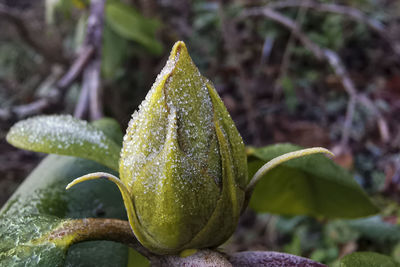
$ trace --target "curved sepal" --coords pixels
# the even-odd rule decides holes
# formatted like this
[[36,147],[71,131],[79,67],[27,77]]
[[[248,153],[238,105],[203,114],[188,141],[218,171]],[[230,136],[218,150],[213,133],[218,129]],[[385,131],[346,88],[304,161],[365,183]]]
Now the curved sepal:
[[[322,216],[326,218],[354,218],[363,217],[375,214],[380,210],[373,204],[366,194],[353,178],[350,173],[336,164],[330,159],[322,155],[310,155],[281,163],[273,168],[271,167],[280,161],[282,155],[286,153],[297,153],[303,148],[290,144],[277,144],[260,148],[248,147],[248,156],[249,176],[255,176],[249,186],[251,188],[253,184],[257,183],[251,196],[250,207],[258,212],[267,212],[285,215],[299,215]],[[256,175],[255,174],[265,163],[272,161],[264,167],[269,171],[263,174],[262,170]],[[257,176],[263,179],[254,180]],[[250,197],[249,193],[246,198]]]

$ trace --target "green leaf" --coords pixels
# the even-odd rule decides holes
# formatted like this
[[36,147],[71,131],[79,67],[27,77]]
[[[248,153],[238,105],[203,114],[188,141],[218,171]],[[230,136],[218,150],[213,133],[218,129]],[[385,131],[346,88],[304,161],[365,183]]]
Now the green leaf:
[[114,188],[111,182],[101,180],[97,181],[92,181],[67,191],[65,189],[66,185],[77,177],[95,171],[102,171],[116,173],[109,169],[93,161],[71,157],[54,155],[50,155],[41,162],[24,181],[0,211],[0,218],[18,215],[49,215],[61,218],[103,217],[125,219],[126,217],[123,203],[118,190]]
[[150,262],[144,257],[133,249],[129,249],[129,256],[128,263],[127,267],[146,267],[150,266]]
[[[104,220],[100,221],[96,224],[96,219],[64,220],[53,216],[43,215],[30,215],[28,216],[19,216],[4,218],[0,221],[0,237],[2,242],[0,244],[0,262],[1,266],[63,266],[67,253],[68,248],[74,243],[79,241],[81,237],[85,237],[85,234],[90,232],[97,227],[101,227],[102,232],[109,228],[102,228],[104,225]],[[102,242],[101,247],[90,244],[84,252],[90,251],[92,253],[88,257],[84,258],[78,253],[82,252],[82,248],[73,250],[69,255],[71,260],[67,262],[67,266],[106,266],[118,264],[118,258],[115,257],[118,247],[111,243]],[[109,253],[99,254],[99,248],[101,249],[106,245],[114,254],[109,256]],[[127,252],[124,255],[124,267],[127,263]],[[93,264],[92,254],[97,256],[95,265]],[[123,250],[127,251],[127,248],[120,245],[119,250]],[[88,225],[89,221],[95,224]],[[136,255],[136,260],[140,256]]]
[[[68,242],[61,242],[57,243],[58,240],[50,240],[46,237],[49,233],[63,226],[63,220],[55,217],[42,215],[43,216],[27,216],[4,218],[0,221],[0,266],[61,266],[64,260]],[[66,234],[65,238],[69,238]]]
[[122,3],[114,2],[106,5],[106,23],[117,33],[121,36],[125,38],[136,42],[142,45],[150,52],[154,54],[159,55],[162,51],[162,46],[160,42],[155,38],[155,34],[156,30],[160,27],[159,21],[143,17],[140,13],[130,6]]
[[103,118],[92,122],[91,124],[100,130],[103,131],[104,134],[110,138],[121,148],[122,146],[123,134],[120,127],[119,123],[115,120],[110,118]]
[[[250,205],[256,212],[267,212],[288,215],[302,215],[321,216],[329,218],[353,218],[362,217],[378,213],[377,208],[348,172],[323,155],[311,155],[306,157],[295,159],[284,163],[273,169],[265,175],[257,185],[251,198]],[[301,147],[290,144],[279,144],[260,148],[249,148],[248,153],[248,157],[249,177],[252,177],[261,166],[272,159],[283,154],[301,149]]]
[[118,165],[119,155],[121,147],[105,134],[105,133],[94,126],[89,124],[85,121],[79,120],[68,115],[52,115],[50,116],[39,116],[20,121],[11,128],[6,138],[9,143],[17,147],[38,152],[50,153],[80,157],[93,160],[113,169],[118,171]]
[[397,262],[394,261],[391,257],[377,253],[373,252],[357,252],[350,254],[343,257],[340,261],[340,267],[396,267],[400,266]]
[[[118,189],[106,180],[91,181],[66,191],[65,186],[75,178],[91,172],[102,171],[117,174],[111,170],[93,161],[84,159],[64,156],[50,155],[43,160],[25,180],[0,211],[0,224],[9,221],[25,221],[36,216],[42,220],[41,224],[48,224],[52,221],[62,221],[66,218],[102,217],[126,220],[126,213]],[[41,266],[108,267],[110,262],[117,267],[126,267],[131,258],[126,245],[108,241],[91,241],[72,245],[68,250],[64,264],[55,264],[62,261],[64,250],[57,248],[58,253],[46,254],[46,249],[40,252],[43,260],[51,261],[51,264],[45,264]],[[122,133],[117,122],[110,119],[103,119],[92,123],[120,145],[122,141]],[[136,259],[147,261],[142,255],[136,254]],[[0,245],[5,243],[2,234],[0,229]],[[0,259],[0,266],[16,266],[5,264]],[[18,230],[18,226],[15,231],[24,231],[24,229]]]
[[353,232],[358,232],[364,237],[374,241],[375,242],[383,244],[388,244],[388,242],[396,243],[400,241],[400,226],[396,224],[391,224],[382,220],[381,216],[376,216],[354,220],[348,220],[344,221],[349,225]]
[[[14,193],[0,211],[0,217],[8,217],[17,215],[21,216],[34,214],[39,215],[47,215],[56,216],[60,218],[66,218],[98,217],[100,216],[119,219],[126,219],[123,203],[118,190],[109,181],[92,181],[77,188],[72,189],[68,191],[65,190],[66,185],[76,178],[91,172],[102,171],[117,174],[109,169],[93,161],[71,157],[52,155],[47,157],[35,168]],[[122,143],[122,133],[117,122],[111,119],[101,119],[92,124],[118,143]]]
[[[78,158],[54,155],[49,155],[40,164],[26,179],[0,211],[0,223],[9,218],[16,221],[21,220],[26,216],[38,216],[46,218],[68,218],[103,217],[121,219],[126,219],[126,213],[118,189],[109,182],[105,180],[91,181],[76,188],[66,191],[65,186],[75,178],[90,172],[97,171],[113,172],[111,170],[92,161]],[[66,258],[65,266],[109,266],[103,261],[106,257],[114,266],[127,266],[128,258],[128,248],[124,245],[107,241],[92,241],[72,245],[69,249]],[[42,259],[48,258],[58,262],[60,254],[41,254]],[[0,233],[0,245],[4,241]],[[4,262],[0,261],[0,267]],[[15,266],[5,264],[3,266]],[[85,262],[89,264],[81,265]],[[58,266],[52,264],[48,266]]]

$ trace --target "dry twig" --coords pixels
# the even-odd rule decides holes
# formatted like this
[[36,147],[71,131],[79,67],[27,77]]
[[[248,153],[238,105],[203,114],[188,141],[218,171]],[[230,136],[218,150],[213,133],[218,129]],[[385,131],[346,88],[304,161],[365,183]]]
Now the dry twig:
[[302,7],[311,9],[322,12],[326,12],[339,14],[360,22],[365,24],[384,39],[391,47],[396,54],[400,56],[400,48],[393,41],[388,34],[383,24],[379,21],[371,18],[366,15],[361,11],[355,8],[348,6],[333,4],[322,3],[310,0],[281,0],[283,1],[278,1],[268,4],[266,8],[273,9],[280,9],[294,7]]
[[[55,87],[47,96],[25,105],[14,106],[6,109],[0,109],[0,119],[4,120],[19,119],[40,113],[51,107],[59,106],[63,99],[68,88],[83,74],[83,88],[88,87],[89,97],[85,96],[86,92],[83,93],[84,97],[80,99],[76,109],[83,109],[82,111],[75,111],[75,114],[79,115],[83,114],[85,109],[90,105],[90,114],[92,119],[97,119],[102,117],[102,110],[100,98],[100,65],[102,37],[104,9],[105,0],[92,0],[85,42],[79,54],[67,72],[63,76],[54,86]],[[2,11],[2,7],[0,4],[0,15]],[[85,99],[88,99],[87,103]]]
[[328,62],[338,77],[340,77],[342,84],[349,96],[349,98],[344,125],[342,132],[341,143],[341,147],[344,148],[348,145],[350,131],[357,97],[357,92],[356,88],[339,56],[333,51],[329,49],[324,49],[322,48],[307,37],[305,33],[303,33],[296,22],[278,12],[268,8],[264,8],[260,9],[249,9],[244,11],[243,16],[257,16],[262,15],[274,21],[279,23],[292,31],[292,34],[309,50],[313,53],[316,58]]
[[0,18],[3,18],[12,24],[15,28],[20,38],[27,44],[31,47],[38,53],[43,56],[46,60],[64,65],[68,64],[68,60],[63,56],[60,50],[60,47],[53,48],[48,46],[48,40],[43,40],[43,36],[42,33],[39,39],[35,34],[33,34],[37,31],[33,29],[29,21],[23,20],[23,14],[6,6],[6,5],[0,3]]
[[342,149],[346,149],[349,139],[350,133],[357,97],[357,92],[353,82],[349,76],[341,60],[337,54],[331,50],[326,49],[324,54],[326,59],[334,70],[336,75],[340,77],[343,86],[349,96],[349,100],[347,105],[347,109],[344,123],[342,133],[341,141],[341,145]]
[[90,13],[88,20],[87,33],[86,35],[85,46],[89,47],[93,47],[94,53],[91,60],[87,66],[84,71],[83,82],[83,87],[86,86],[88,87],[89,97],[89,108],[90,118],[93,120],[103,117],[101,101],[101,95],[100,91],[101,87],[100,83],[101,65],[101,60],[102,40],[104,17],[104,12],[105,0],[91,0]]
[[82,49],[76,60],[74,62],[69,69],[58,82],[54,85],[54,89],[47,94],[46,96],[28,104],[14,106],[7,108],[0,109],[0,120],[16,120],[21,119],[25,117],[33,115],[38,114],[49,108],[60,105],[67,90],[71,85],[81,74],[83,70],[87,64],[90,58],[93,53],[93,48],[89,49]]
[[[293,47],[295,39],[295,37],[292,30],[284,52],[282,62],[280,69],[278,78],[276,80],[274,91],[274,98],[275,98],[279,95],[280,95],[282,87],[281,85],[283,78],[287,76],[288,71],[290,63],[292,47]],[[295,21],[298,26],[300,30],[307,11],[307,8],[303,7],[300,7],[297,13],[296,17],[296,21]]]
[[229,1],[222,0],[219,7],[219,15],[221,22],[221,32],[224,42],[225,48],[230,56],[232,56],[232,61],[239,67],[237,68],[238,74],[238,84],[239,92],[243,98],[245,110],[246,122],[248,126],[249,131],[252,136],[253,140],[252,141],[254,145],[260,145],[261,141],[260,134],[257,126],[256,117],[256,113],[254,108],[253,97],[251,93],[250,93],[254,87],[248,73],[246,73],[244,65],[243,54],[240,48],[241,42],[240,38],[237,38],[239,35],[235,26],[236,21],[228,16],[225,12],[227,3]]
[[66,88],[70,86],[79,76],[88,63],[94,52],[94,48],[91,46],[86,46],[81,48],[81,50],[78,56],[73,63],[69,69],[65,74],[59,81],[57,85],[58,88]]

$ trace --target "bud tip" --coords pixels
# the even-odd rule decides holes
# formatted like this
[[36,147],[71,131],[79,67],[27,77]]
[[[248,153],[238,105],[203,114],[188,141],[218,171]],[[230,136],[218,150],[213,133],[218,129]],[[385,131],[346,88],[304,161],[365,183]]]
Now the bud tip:
[[182,50],[187,52],[187,49],[185,43],[182,41],[177,41],[174,45],[171,52],[170,57],[170,59],[176,59],[177,55],[178,57],[179,55]]

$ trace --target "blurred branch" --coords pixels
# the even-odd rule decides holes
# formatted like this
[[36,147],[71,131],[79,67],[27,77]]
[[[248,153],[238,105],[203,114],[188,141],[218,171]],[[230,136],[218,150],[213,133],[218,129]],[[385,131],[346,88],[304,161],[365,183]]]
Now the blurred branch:
[[28,116],[38,114],[47,109],[51,107],[60,105],[67,90],[71,85],[80,75],[87,64],[90,58],[93,54],[94,48],[88,48],[86,49],[82,49],[80,53],[67,72],[63,76],[54,86],[55,88],[51,91],[46,96],[35,101],[31,103],[22,105],[14,106],[8,108],[0,109],[0,120],[18,120]]
[[337,76],[340,76],[342,84],[349,96],[349,100],[347,106],[346,114],[344,123],[342,131],[341,142],[340,144],[342,149],[346,148],[348,144],[353,117],[357,98],[357,92],[353,82],[349,76],[341,60],[337,54],[331,50],[325,48],[325,57],[333,69]]
[[51,102],[48,98],[43,98],[29,104],[16,106],[6,109],[0,109],[0,119],[3,120],[8,120],[16,117],[17,119],[29,116],[33,114],[37,114],[49,106]]
[[102,116],[103,118],[102,105],[100,87],[100,79],[101,63],[99,59],[95,59],[85,70],[84,75],[84,82],[83,86],[87,86],[89,93],[89,106],[90,116],[91,120],[95,120],[100,119]]
[[339,56],[333,51],[329,49],[323,49],[306,36],[306,34],[302,32],[298,24],[294,21],[278,12],[268,8],[264,8],[262,9],[248,9],[244,11],[242,15],[245,17],[250,16],[257,16],[262,15],[274,21],[279,23],[292,31],[292,34],[309,50],[313,53],[316,58],[323,60],[330,64],[335,73],[341,80],[341,82],[349,97],[344,125],[342,132],[341,143],[341,147],[344,148],[347,146],[349,139],[349,133],[351,128],[354,111],[357,98],[357,92],[356,88]]
[[250,72],[247,67],[246,68],[243,56],[243,52],[241,49],[242,41],[239,37],[240,35],[236,26],[237,21],[229,16],[226,12],[229,4],[229,0],[220,0],[219,11],[219,16],[221,23],[221,32],[224,43],[224,48],[228,55],[232,56],[232,61],[235,65],[234,67],[238,73],[238,91],[242,98],[245,109],[245,113],[247,126],[252,138],[252,143],[257,146],[261,144],[261,137],[259,129],[257,125],[255,107],[252,94],[254,84],[250,76]]
[[365,107],[370,110],[371,113],[375,118],[377,122],[377,127],[378,127],[381,139],[382,142],[386,143],[390,141],[390,132],[389,127],[387,121],[381,113],[380,111],[368,97],[364,94],[359,94],[358,93],[357,98],[358,103],[360,103]]
[[275,38],[272,36],[266,36],[264,42],[261,57],[260,62],[260,66],[265,65],[267,64],[271,54],[272,48],[274,44]]
[[[68,88],[83,74],[83,87],[88,87],[89,97],[90,101],[81,104],[81,109],[87,109],[90,105],[90,111],[91,119],[97,119],[102,117],[102,110],[100,98],[100,78],[102,34],[103,26],[104,6],[105,0],[92,0],[88,22],[86,38],[84,44],[79,53],[67,72],[63,76],[54,86],[55,87],[48,95],[29,104],[16,106],[4,109],[0,109],[0,119],[4,120],[19,119],[40,113],[49,108],[54,107],[59,107],[63,99]],[[82,114],[85,112],[76,112],[78,114]]]
[[43,40],[43,33],[37,36],[33,34],[35,31],[32,27],[30,22],[23,19],[23,14],[10,8],[5,5],[0,3],[0,18],[4,18],[14,26],[20,38],[27,44],[31,47],[38,53],[43,56],[46,60],[64,65],[68,65],[68,59],[64,58],[61,52],[58,48],[52,48],[47,45],[49,43],[48,40]]
[[314,9],[318,11],[334,13],[344,15],[361,22],[367,25],[372,29],[380,34],[385,32],[384,25],[380,22],[371,18],[367,17],[364,13],[357,9],[349,6],[340,5],[336,4],[331,4],[323,3],[307,0],[283,0],[275,2],[266,5],[270,8],[275,9],[279,9],[291,7],[303,7],[311,9]]
[[81,89],[77,104],[76,104],[74,112],[74,117],[78,118],[82,118],[86,115],[88,110],[87,106],[89,105],[89,87],[84,83],[83,82]]
[[[394,42],[387,32],[384,25],[379,21],[371,18],[366,15],[361,11],[359,9],[348,6],[341,5],[335,4],[330,4],[317,2],[310,0],[281,0],[268,4],[266,8],[273,9],[280,9],[294,7],[300,7],[312,9],[322,12],[326,12],[340,14],[365,24],[366,25],[378,34],[388,43],[396,54],[400,56],[400,48]],[[260,10],[259,8],[256,9]]]
[[103,117],[101,97],[100,89],[101,89],[100,81],[101,67],[101,63],[102,41],[104,17],[104,12],[105,0],[91,0],[90,9],[90,13],[88,21],[86,37],[84,47],[93,47],[94,51],[93,55],[90,60],[83,73],[83,82],[82,87],[88,87],[89,97],[89,108],[90,118],[93,120]]
[[321,60],[324,59],[324,51],[315,43],[308,38],[301,30],[299,26],[296,22],[291,19],[272,9],[268,8],[251,8],[243,11],[242,14],[243,17],[256,16],[264,16],[284,26],[289,29],[296,38],[309,50],[313,53],[315,57]]
[[[283,55],[282,63],[280,69],[278,78],[276,80],[274,87],[274,98],[275,100],[277,96],[281,94],[282,90],[282,81],[287,75],[289,69],[291,56],[292,52],[292,49],[294,45],[295,37],[292,30]],[[298,10],[295,23],[298,25],[300,31],[308,8],[302,7],[301,6]]]
[[70,86],[79,76],[88,63],[91,57],[93,56],[94,52],[94,47],[90,46],[84,46],[79,53],[78,57],[76,58],[69,69],[66,73],[59,81],[57,85],[58,88],[66,88]]

